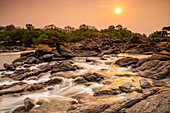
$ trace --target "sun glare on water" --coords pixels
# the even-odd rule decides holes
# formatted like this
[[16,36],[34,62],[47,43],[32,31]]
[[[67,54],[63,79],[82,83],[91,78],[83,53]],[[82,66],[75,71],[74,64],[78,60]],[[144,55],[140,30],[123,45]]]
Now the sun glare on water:
[[116,14],[119,14],[123,11],[119,8],[116,8],[115,11]]

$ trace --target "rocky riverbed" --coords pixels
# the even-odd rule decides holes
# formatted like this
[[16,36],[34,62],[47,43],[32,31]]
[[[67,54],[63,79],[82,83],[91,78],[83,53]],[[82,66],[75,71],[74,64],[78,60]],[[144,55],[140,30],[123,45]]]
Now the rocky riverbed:
[[166,113],[170,112],[170,54],[169,47],[170,45],[168,40],[160,40],[148,42],[142,41],[137,38],[134,38],[128,41],[124,40],[101,39],[101,40],[89,39],[76,43],[63,44],[65,45],[61,47],[61,52],[58,52],[54,47],[50,47],[47,45],[39,45],[35,51],[21,53],[19,58],[15,59],[11,64],[4,64],[5,71],[0,71],[0,112],[5,113],[24,113],[26,112],[33,113],[78,113],[142,113],[146,112],[153,113]]

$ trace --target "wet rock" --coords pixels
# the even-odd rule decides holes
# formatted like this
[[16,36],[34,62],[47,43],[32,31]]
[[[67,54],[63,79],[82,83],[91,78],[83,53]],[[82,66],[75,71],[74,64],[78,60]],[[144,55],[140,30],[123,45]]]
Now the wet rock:
[[[69,113],[94,113],[92,112],[97,113],[125,113],[122,111],[130,108],[137,104],[141,101],[145,100],[146,98],[155,94],[156,92],[156,90],[154,90],[145,94],[140,94],[126,99],[114,101],[108,99],[107,101],[95,102],[87,103],[83,104],[73,105],[66,111]],[[146,100],[145,103],[142,105],[138,106],[139,109],[143,109],[143,105],[148,103],[147,102]],[[165,111],[169,109],[168,105],[166,105],[166,109],[164,106],[163,108],[165,108],[165,110]],[[128,112],[131,113],[137,113],[134,111],[132,112]],[[141,113],[145,113],[143,112],[138,112]],[[161,102],[165,104],[167,103]],[[151,102],[154,103],[154,101]],[[166,102],[168,101],[167,99]],[[155,107],[157,108],[156,105]],[[150,110],[149,112],[151,112]],[[158,111],[157,113],[159,113]],[[167,98],[167,95],[166,96]]]
[[144,63],[139,67],[138,66],[137,70],[142,71],[150,69],[156,66],[160,61],[158,60],[151,60],[153,61],[148,61]]
[[98,96],[107,95],[113,95],[120,94],[122,92],[118,89],[114,89],[110,90],[104,90],[94,93],[94,96]]
[[[170,61],[158,61],[155,63],[149,63],[153,61],[148,61],[150,62],[147,62],[143,64],[138,68],[137,69],[139,75],[145,77],[156,79],[161,79],[169,77],[170,76],[169,72],[170,74]],[[156,61],[155,59],[154,61]]]
[[153,86],[158,87],[166,86],[168,84],[166,82],[158,80],[154,80],[153,82]]
[[120,49],[111,49],[103,51],[97,56],[103,56],[105,54],[119,54],[120,53]]
[[116,64],[122,67],[128,66],[134,64],[138,64],[136,63],[140,60],[139,59],[130,57],[125,57],[127,58],[123,58],[116,61],[115,64]]
[[61,83],[63,80],[63,78],[61,77],[53,77],[52,79],[44,83],[48,85],[53,85]]
[[24,101],[24,106],[26,111],[30,111],[35,105],[34,101],[31,99],[27,97]]
[[159,52],[161,53],[153,54],[151,57],[151,59],[154,60],[170,60],[170,52]]
[[98,82],[104,79],[103,76],[100,75],[96,73],[88,73],[84,75],[83,74],[83,78],[86,80],[90,82]]
[[141,58],[140,60],[139,58],[138,64],[137,62],[136,67],[138,67],[142,65],[144,63],[150,60],[150,58]]
[[26,89],[29,91],[39,90],[44,88],[44,84],[42,83],[33,83],[35,84],[30,84],[28,88]]
[[21,74],[15,74],[17,75],[10,77],[13,78],[15,80],[22,80],[29,77],[36,76],[43,72],[42,70],[34,70]]
[[16,108],[11,112],[14,113],[25,113],[26,112],[25,107],[26,106],[20,106]]
[[75,71],[76,70],[75,66],[73,66],[70,62],[66,61],[61,62],[59,65],[56,65],[52,68],[51,73],[53,73],[63,71]]
[[20,57],[16,59],[12,62],[14,64],[16,62],[23,62],[28,58],[25,56],[21,57]]
[[60,57],[63,56],[56,51],[51,52],[54,54],[54,57]]
[[82,77],[78,77],[74,79],[74,82],[80,84],[82,84],[88,82]]
[[131,92],[132,92],[132,91],[131,87],[134,86],[130,83],[126,83],[124,84],[119,86],[119,89],[123,92],[128,92],[126,93]]
[[17,93],[23,91],[27,89],[29,85],[27,84],[25,84],[21,83],[23,84],[15,83],[6,87],[9,87],[5,89],[4,90],[5,87],[2,88],[4,89],[0,90],[0,95],[12,93]]
[[148,97],[149,98],[144,99],[137,103],[132,106],[125,109],[124,110],[125,113],[147,113],[145,112],[152,113],[150,112],[159,113],[166,113],[170,112],[170,98],[169,93],[170,95],[170,91],[169,89],[165,89],[161,91],[158,91],[160,92],[156,94]]
[[36,63],[34,64],[38,63],[38,59],[37,59],[34,57],[28,57],[25,62],[27,64],[31,64]]
[[51,61],[51,60],[54,56],[54,54],[45,54],[44,56],[43,54],[43,59],[46,61]]
[[144,88],[150,88],[151,86],[150,82],[149,82],[145,79],[140,79],[139,82],[141,87]]
[[15,68],[13,64],[9,64],[5,63],[3,65],[6,70],[9,70],[14,71],[15,69]]
[[21,57],[26,56],[28,57],[29,55],[29,57],[33,55],[35,53],[32,51],[28,52],[24,52],[20,54]]

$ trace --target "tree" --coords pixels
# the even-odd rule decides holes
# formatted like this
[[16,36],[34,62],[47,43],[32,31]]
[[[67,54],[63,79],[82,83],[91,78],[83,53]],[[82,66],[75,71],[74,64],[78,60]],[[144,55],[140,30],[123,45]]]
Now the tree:
[[122,30],[123,28],[123,26],[119,24],[119,25],[116,26],[117,30]]
[[31,24],[26,24],[26,28],[29,30],[33,30],[35,27]]
[[110,29],[115,29],[115,26],[113,25],[111,25],[107,28]]
[[14,25],[10,24],[12,25],[8,25],[5,27],[5,31],[11,31],[16,29]]
[[47,25],[43,28],[46,30],[56,30],[58,28],[53,24],[49,25]]

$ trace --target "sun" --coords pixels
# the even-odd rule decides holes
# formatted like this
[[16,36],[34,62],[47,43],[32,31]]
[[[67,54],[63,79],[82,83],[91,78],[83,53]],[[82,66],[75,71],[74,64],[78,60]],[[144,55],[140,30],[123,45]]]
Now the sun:
[[119,14],[123,11],[119,8],[116,8],[115,11],[116,14]]

